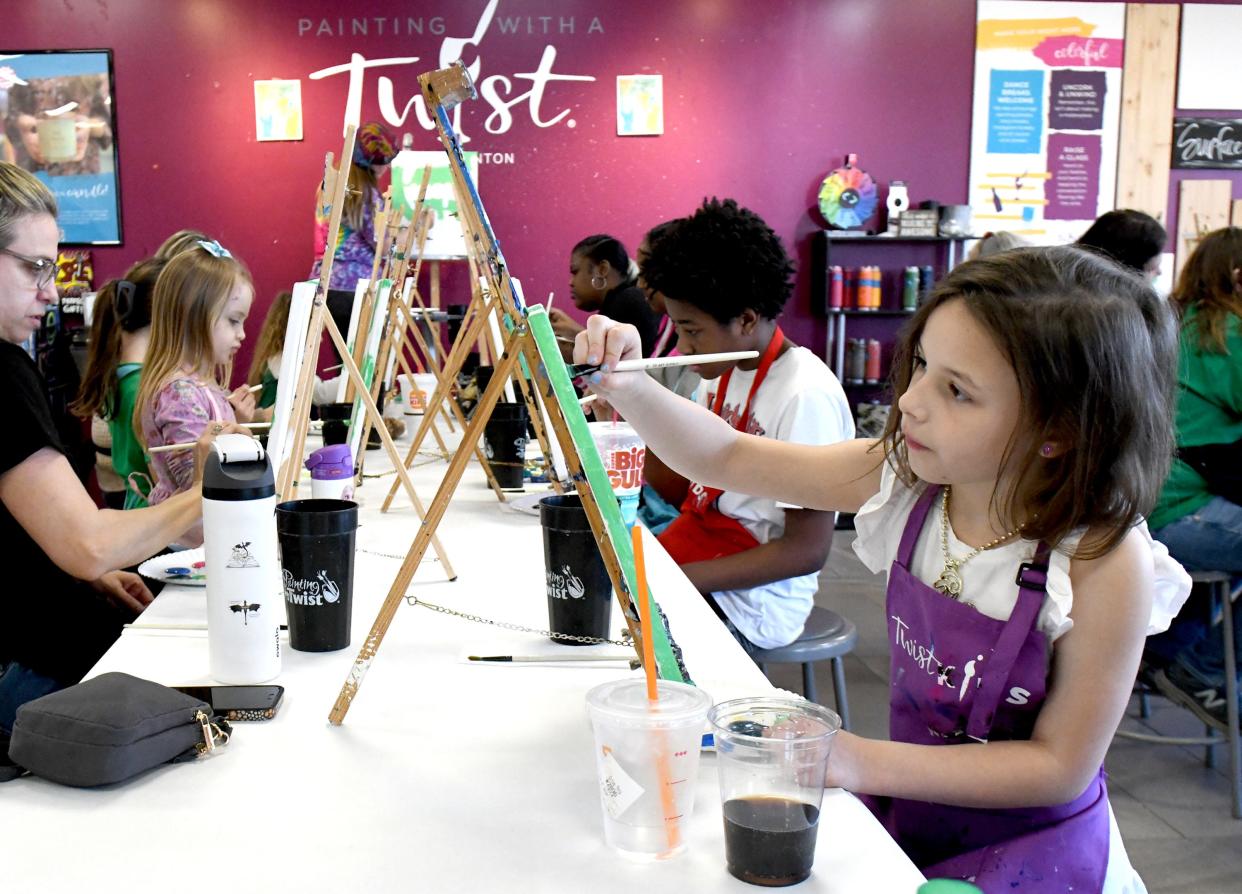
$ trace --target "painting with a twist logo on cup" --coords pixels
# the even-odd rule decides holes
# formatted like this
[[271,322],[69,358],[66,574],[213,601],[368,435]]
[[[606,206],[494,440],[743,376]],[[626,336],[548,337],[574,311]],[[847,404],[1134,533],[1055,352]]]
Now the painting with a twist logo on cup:
[[329,578],[324,570],[317,571],[316,580],[308,580],[294,576],[288,569],[283,569],[283,582],[286,601],[291,604],[306,606],[317,606],[336,603],[340,598],[340,589],[336,582]]
[[[522,435],[514,440],[514,445],[517,456],[521,457],[525,455],[528,438]],[[494,460],[494,452],[490,441],[485,436],[484,441],[484,449],[485,457],[489,460]]]
[[558,599],[582,599],[585,594],[585,586],[582,580],[573,573],[567,565],[562,565],[560,572],[550,570],[546,572],[546,587],[549,598]]

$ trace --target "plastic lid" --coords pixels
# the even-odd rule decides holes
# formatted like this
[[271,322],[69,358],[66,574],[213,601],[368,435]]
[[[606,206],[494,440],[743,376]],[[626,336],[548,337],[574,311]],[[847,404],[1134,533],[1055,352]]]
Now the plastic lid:
[[305,467],[311,471],[311,477],[315,479],[336,479],[353,476],[353,464],[351,452],[348,444],[332,444],[317,449],[310,454],[305,462]]
[[587,693],[588,708],[592,715],[624,724],[632,723],[637,726],[661,725],[670,726],[692,723],[702,723],[712,703],[711,695],[702,690],[686,684],[664,680],[656,682],[660,698],[654,703],[648,701],[645,678],[616,680],[596,686]]

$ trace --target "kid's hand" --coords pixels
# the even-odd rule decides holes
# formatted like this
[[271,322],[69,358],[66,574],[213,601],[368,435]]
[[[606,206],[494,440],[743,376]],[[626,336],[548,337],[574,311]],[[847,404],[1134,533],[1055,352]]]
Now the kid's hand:
[[227,400],[233,408],[239,422],[253,422],[256,409],[256,399],[254,394],[248,386],[242,385],[229,394]]
[[135,573],[124,571],[112,571],[91,582],[91,586],[117,606],[139,614],[153,601],[154,597],[141,578]]
[[238,433],[250,436],[250,431],[235,423],[227,422],[214,422],[209,424],[196,443],[194,450],[194,484],[201,483],[206,459],[212,449],[212,443],[218,435],[226,433]]
[[564,339],[573,339],[584,328],[567,314],[560,310],[554,308],[548,312],[549,321],[556,335]]
[[638,385],[648,374],[640,371],[618,374],[609,374],[608,370],[613,369],[620,360],[642,359],[640,336],[636,328],[629,324],[621,324],[598,313],[588,318],[587,327],[577,335],[574,351],[574,362],[601,366],[600,371],[591,375],[588,381],[590,389],[616,406],[621,406],[628,388]]

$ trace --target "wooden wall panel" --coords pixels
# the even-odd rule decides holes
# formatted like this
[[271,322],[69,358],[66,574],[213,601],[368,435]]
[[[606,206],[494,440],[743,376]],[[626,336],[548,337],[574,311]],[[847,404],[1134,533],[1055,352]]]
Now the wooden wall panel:
[[1176,246],[1175,275],[1179,277],[1182,267],[1201,237],[1207,233],[1229,225],[1231,212],[1236,206],[1232,199],[1232,180],[1184,180],[1180,183]]
[[1175,89],[1178,59],[1178,39],[1180,8],[1177,4],[1132,3],[1127,5],[1116,201],[1116,207],[1142,210],[1166,224]]

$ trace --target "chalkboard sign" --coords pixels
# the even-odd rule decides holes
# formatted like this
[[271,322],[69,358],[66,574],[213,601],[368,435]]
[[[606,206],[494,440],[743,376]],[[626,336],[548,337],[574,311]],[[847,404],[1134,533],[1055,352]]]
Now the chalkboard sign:
[[1242,119],[1195,118],[1175,118],[1172,151],[1172,167],[1176,169],[1202,168],[1213,169],[1242,169]]

